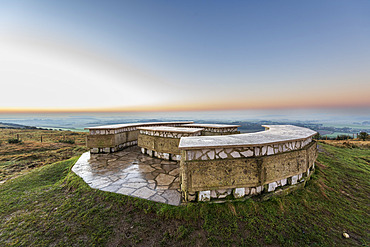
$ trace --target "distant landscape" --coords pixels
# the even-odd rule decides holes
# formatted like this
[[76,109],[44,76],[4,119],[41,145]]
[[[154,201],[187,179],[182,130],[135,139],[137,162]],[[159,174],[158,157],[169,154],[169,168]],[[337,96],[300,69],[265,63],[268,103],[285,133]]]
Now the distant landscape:
[[315,130],[322,136],[330,138],[334,138],[341,135],[346,135],[355,138],[358,133],[363,132],[370,133],[370,116],[367,109],[363,109],[361,112],[353,115],[349,114],[344,114],[340,111],[330,114],[326,112],[312,112],[303,110],[293,112],[287,111],[283,112],[279,111],[219,111],[197,112],[164,112],[122,113],[72,114],[31,114],[0,115],[0,128],[17,128],[21,127],[28,128],[38,128],[58,130],[68,130],[72,131],[87,132],[84,128],[102,125],[131,123],[140,122],[173,121],[179,120],[186,121],[194,121],[200,123],[216,123],[237,124],[242,126],[238,129],[243,133],[254,132],[265,130],[261,125],[276,124],[291,124],[309,128]]

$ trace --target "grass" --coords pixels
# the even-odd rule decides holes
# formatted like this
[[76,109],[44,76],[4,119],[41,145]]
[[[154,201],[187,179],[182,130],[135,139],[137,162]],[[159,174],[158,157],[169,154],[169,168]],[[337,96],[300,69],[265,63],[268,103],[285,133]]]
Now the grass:
[[[249,200],[242,202],[215,204],[200,203],[179,207],[161,204],[117,194],[92,189],[70,170],[77,158],[55,163],[38,168],[25,175],[10,180],[0,186],[0,246],[7,246],[169,246],[345,246],[369,246],[369,207],[370,180],[369,174],[370,150],[365,148],[349,148],[337,147],[322,143],[315,173],[304,189],[283,197],[274,198],[264,202]],[[343,231],[349,233],[350,238],[345,240],[342,236]]]
[[325,134],[321,136],[326,136],[332,138],[334,137],[335,138],[338,136],[347,135],[345,136],[355,137],[356,139],[356,134],[349,132],[333,132],[329,134]]
[[[20,174],[26,173],[35,168],[41,166],[70,158],[81,154],[88,150],[85,146],[85,133],[81,133],[60,131],[38,130],[11,129],[0,129],[0,183],[4,181]],[[9,144],[8,140],[13,140]],[[41,137],[42,135],[43,142],[41,142]],[[21,142],[15,142],[19,140]]]
[[63,140],[68,139],[75,140],[76,144],[85,145],[85,138],[87,133],[85,132],[60,131],[56,130],[52,130],[30,129],[0,129],[0,141],[5,142],[9,139],[19,139],[23,141],[31,141],[41,143],[41,138],[43,143],[54,143],[60,141],[58,140]]

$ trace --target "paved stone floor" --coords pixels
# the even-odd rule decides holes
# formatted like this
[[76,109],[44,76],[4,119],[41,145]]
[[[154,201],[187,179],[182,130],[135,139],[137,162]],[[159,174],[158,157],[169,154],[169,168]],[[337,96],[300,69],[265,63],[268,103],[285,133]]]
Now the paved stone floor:
[[108,154],[91,154],[87,152],[83,154],[73,167],[72,171],[82,178],[91,188],[118,193],[173,205],[180,205],[181,201],[181,197],[179,185],[179,164],[175,161],[167,161],[149,157],[141,153],[139,147],[135,146],[124,149],[125,150],[119,152]]

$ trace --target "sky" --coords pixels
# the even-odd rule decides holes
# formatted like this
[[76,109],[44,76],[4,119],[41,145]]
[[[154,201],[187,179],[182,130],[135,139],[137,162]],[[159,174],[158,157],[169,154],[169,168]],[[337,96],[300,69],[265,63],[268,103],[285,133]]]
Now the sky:
[[313,108],[370,107],[370,1],[327,0],[295,1],[125,1],[66,0],[62,1],[36,0],[0,0],[0,112],[49,111],[104,111],[201,110]]

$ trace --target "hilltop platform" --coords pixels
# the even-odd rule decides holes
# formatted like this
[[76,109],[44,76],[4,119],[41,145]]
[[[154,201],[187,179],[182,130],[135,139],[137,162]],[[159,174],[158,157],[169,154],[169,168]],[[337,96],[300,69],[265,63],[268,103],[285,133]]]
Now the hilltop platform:
[[[99,143],[104,143],[104,138],[109,136],[118,141],[108,149],[97,150],[108,154],[94,154],[94,148],[88,153],[83,154],[72,170],[93,188],[118,193],[173,205],[179,205],[183,203],[205,201],[245,200],[251,197],[268,198],[289,193],[296,189],[302,188],[313,172],[317,155],[317,146],[313,138],[316,132],[306,128],[289,125],[265,125],[266,130],[261,132],[242,134],[226,134],[235,131],[238,126],[222,125],[199,125],[176,122],[157,123],[153,126],[132,126],[128,129],[123,128],[120,134],[95,133],[89,136]],[[228,129],[221,135],[202,135],[205,128]],[[116,147],[118,142],[126,145]],[[118,151],[125,146],[124,150]]]
[[91,188],[132,196],[172,205],[180,205],[181,201],[181,196],[179,182],[179,164],[175,161],[168,161],[149,157],[141,153],[139,146],[133,146],[118,152],[106,154],[91,154],[87,152],[83,154],[73,167],[72,171],[82,178]]

